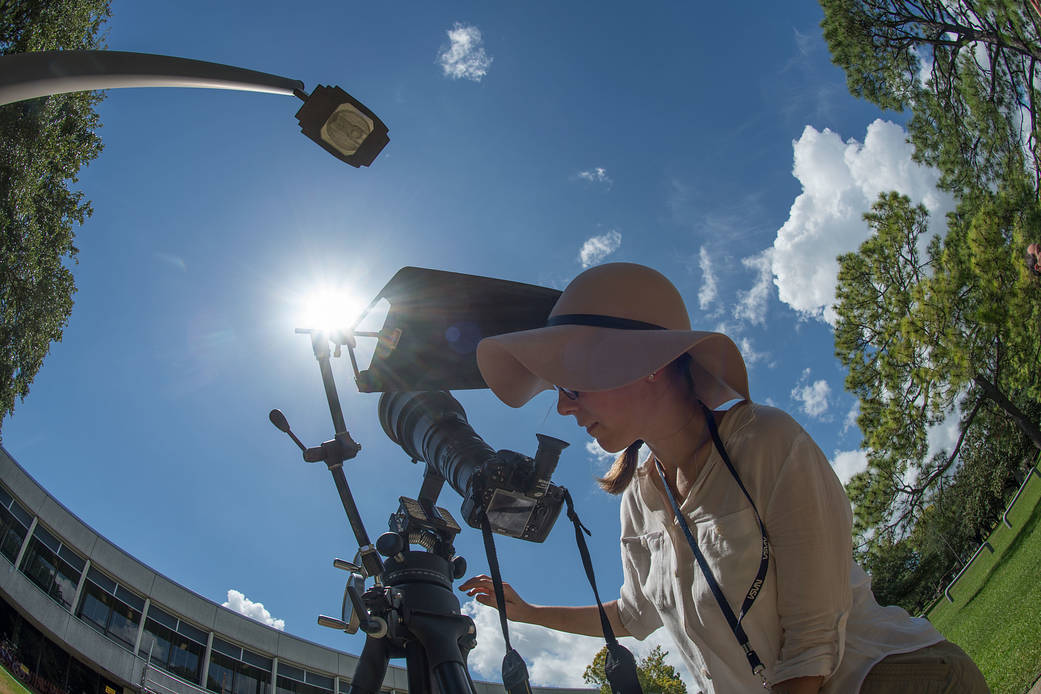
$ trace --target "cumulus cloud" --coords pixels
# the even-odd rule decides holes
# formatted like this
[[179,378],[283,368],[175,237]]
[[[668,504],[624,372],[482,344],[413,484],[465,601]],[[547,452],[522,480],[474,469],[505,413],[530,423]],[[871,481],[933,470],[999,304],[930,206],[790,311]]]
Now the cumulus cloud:
[[868,236],[870,228],[862,218],[881,193],[895,190],[924,205],[930,213],[930,228],[938,232],[944,228],[946,213],[954,208],[952,197],[935,189],[940,174],[911,160],[912,147],[906,140],[906,132],[899,125],[879,119],[869,124],[863,144],[854,140],[842,141],[837,133],[807,126],[798,140],[794,141],[794,175],[802,185],[802,191],[793,202],[788,219],[777,233],[770,261],[780,300],[799,312],[834,324],[836,317],[833,307],[838,266],[837,256],[857,249]]
[[809,416],[820,419],[829,408],[830,385],[823,379],[809,383],[811,370],[807,368],[803,372],[799,382],[791,392],[791,397],[800,403],[801,410]]
[[702,278],[702,284],[699,290],[698,295],[699,308],[702,310],[707,310],[718,296],[717,278],[713,270],[711,259],[706,248],[702,246],[699,251],[698,262]]
[[849,451],[835,451],[830,462],[833,468],[843,485],[846,485],[854,475],[867,469],[868,461],[866,450],[851,450]]
[[585,241],[579,252],[579,259],[584,269],[601,262],[620,247],[622,236],[618,231],[612,230],[604,234],[592,237]]
[[438,61],[442,68],[444,75],[453,79],[467,79],[479,83],[486,74],[493,59],[486,54],[481,33],[477,27],[456,22],[451,29],[446,32],[451,43],[442,50],[438,57]]
[[[526,660],[532,686],[588,688],[581,675],[604,644],[603,639],[560,632],[529,624],[510,622],[510,643]],[[477,646],[468,656],[468,666],[481,676],[493,680],[499,680],[505,648],[497,611],[472,600],[462,605],[461,611],[474,619],[479,636]],[[688,692],[697,692],[702,690],[686,670],[670,637],[666,635],[664,629],[660,629],[642,642],[629,637],[618,639],[639,660],[659,644],[670,653],[667,662],[676,667],[687,686]]]
[[734,312],[735,319],[745,321],[754,325],[764,325],[773,276],[771,258],[773,254],[772,249],[767,249],[760,254],[741,259],[742,265],[749,270],[749,274],[756,279],[751,289],[738,291],[738,302]]
[[230,588],[227,593],[227,601],[221,605],[245,616],[279,630],[284,630],[285,626],[284,620],[274,618],[262,603],[252,601],[241,592]]
[[595,167],[592,169],[584,171],[580,171],[577,175],[578,178],[592,183],[603,183],[610,186],[613,182],[612,180],[608,175],[606,169],[602,167]]

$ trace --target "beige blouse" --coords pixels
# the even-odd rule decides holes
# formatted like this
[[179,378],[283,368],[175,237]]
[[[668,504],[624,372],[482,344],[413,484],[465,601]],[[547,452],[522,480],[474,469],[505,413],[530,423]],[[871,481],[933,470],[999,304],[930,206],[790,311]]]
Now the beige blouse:
[[[887,655],[911,651],[944,640],[927,620],[910,617],[904,609],[877,605],[866,573],[852,560],[851,509],[847,495],[824,454],[798,424],[781,410],[744,402],[731,409],[720,423],[720,434],[732,462],[762,516],[771,544],[770,564],[764,586],[742,623],[773,684],[797,677],[822,675],[827,678],[822,692],[846,694],[857,691],[870,668]],[[704,692],[749,692],[762,690],[696,563],[650,459],[641,465],[621,500],[621,550],[624,578],[618,603],[620,618],[630,633],[641,640],[661,626],[669,630],[686,665]],[[760,567],[761,534],[753,510],[715,449],[680,505],[689,526],[735,614]]]

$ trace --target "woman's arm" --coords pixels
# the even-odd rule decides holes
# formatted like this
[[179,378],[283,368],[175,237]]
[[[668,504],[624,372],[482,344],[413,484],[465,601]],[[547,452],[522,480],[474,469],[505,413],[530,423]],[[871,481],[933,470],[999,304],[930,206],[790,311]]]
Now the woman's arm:
[[[603,632],[598,609],[595,605],[576,607],[531,605],[523,600],[509,584],[504,582],[503,587],[507,619],[514,621],[535,624],[559,631],[591,636],[602,636]],[[458,589],[464,591],[482,604],[494,607],[498,607],[491,578],[485,575],[478,575],[461,584]],[[616,636],[626,636],[630,635],[619,618],[616,600],[604,604],[604,608]]]

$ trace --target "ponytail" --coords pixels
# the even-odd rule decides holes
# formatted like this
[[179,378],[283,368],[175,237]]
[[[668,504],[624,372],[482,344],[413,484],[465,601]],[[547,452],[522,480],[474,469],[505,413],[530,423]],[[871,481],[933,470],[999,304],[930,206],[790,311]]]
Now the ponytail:
[[614,495],[620,494],[628,485],[636,471],[639,462],[638,459],[639,451],[644,442],[638,439],[628,446],[625,450],[615,461],[604,477],[597,480],[603,490]]

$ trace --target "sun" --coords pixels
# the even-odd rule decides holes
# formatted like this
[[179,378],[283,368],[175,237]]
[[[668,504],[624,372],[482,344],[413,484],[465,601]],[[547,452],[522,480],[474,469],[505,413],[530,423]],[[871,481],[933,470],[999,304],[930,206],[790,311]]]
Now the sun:
[[300,296],[298,318],[298,327],[303,328],[318,329],[328,333],[349,328],[354,324],[368,303],[357,296],[348,286],[322,285],[311,289]]

